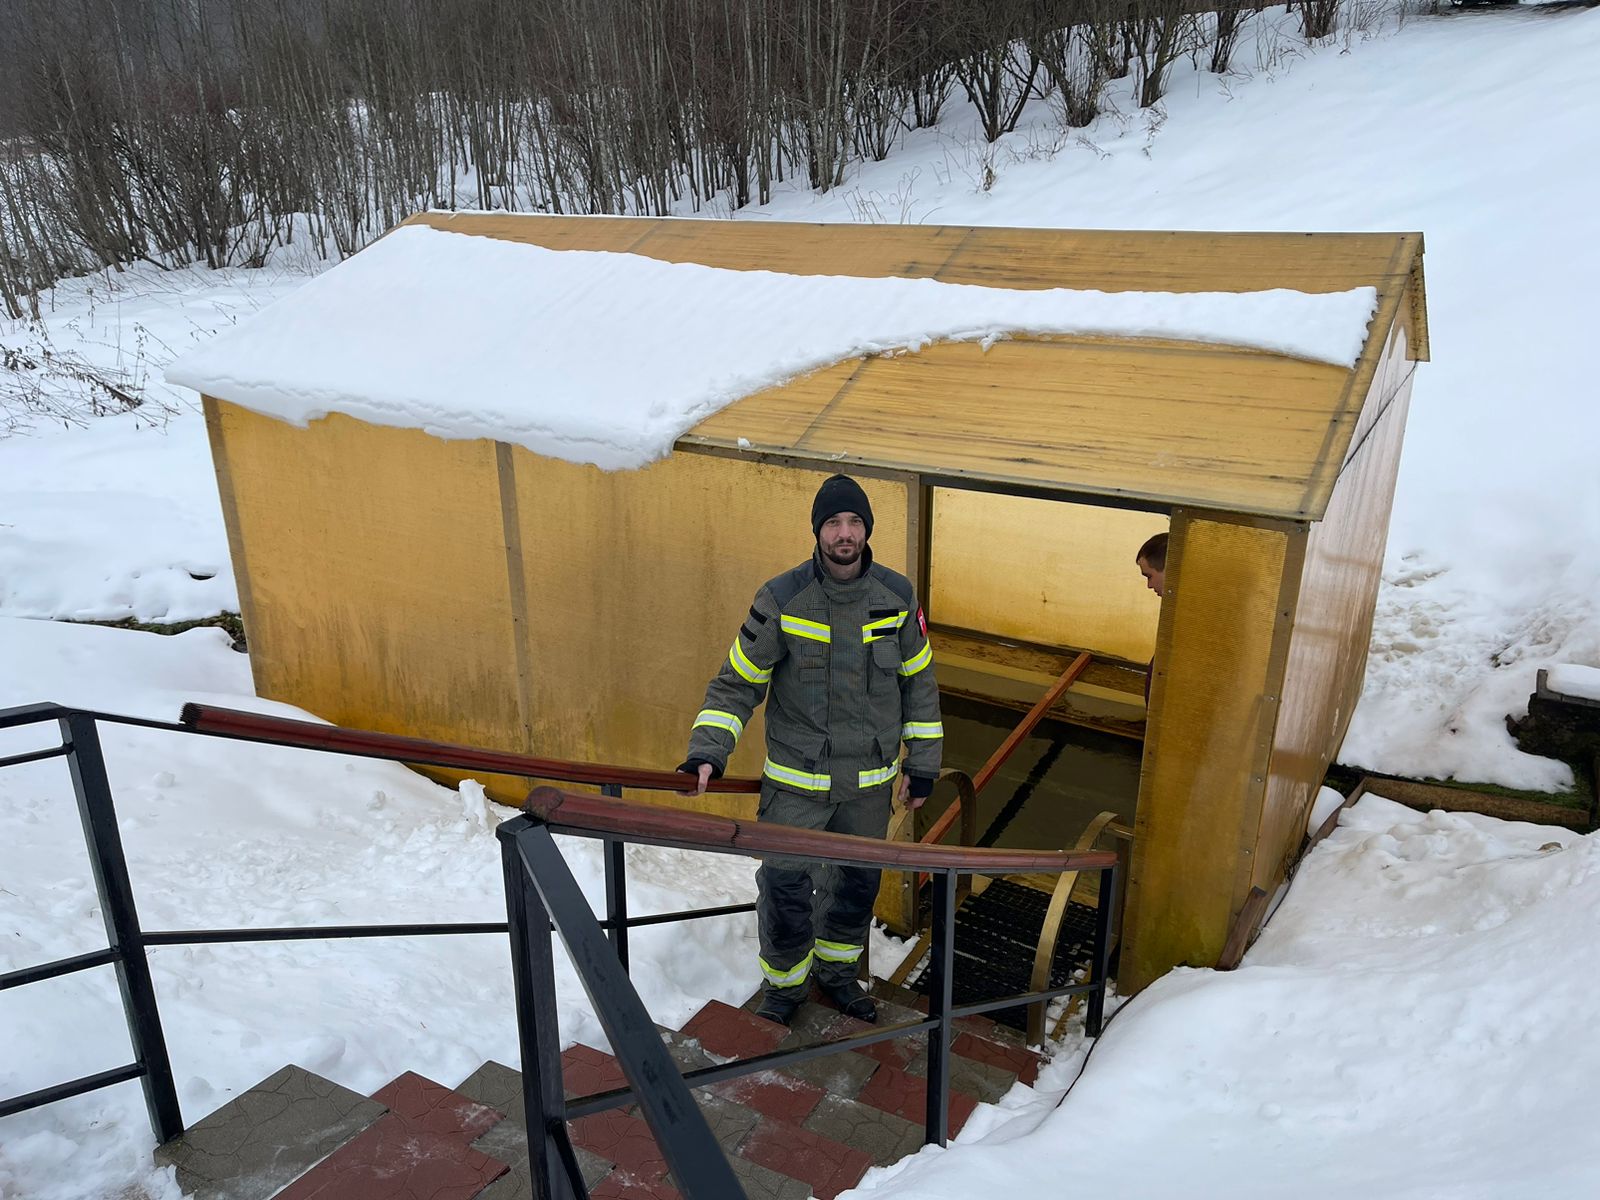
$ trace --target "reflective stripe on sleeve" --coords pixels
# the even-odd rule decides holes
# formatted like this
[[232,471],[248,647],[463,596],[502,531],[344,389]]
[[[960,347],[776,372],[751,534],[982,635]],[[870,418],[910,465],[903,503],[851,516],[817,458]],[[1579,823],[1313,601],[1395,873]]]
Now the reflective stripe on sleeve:
[[729,659],[736,672],[749,683],[758,685],[768,683],[772,674],[771,669],[761,669],[752,662],[743,650],[737,638],[730,649]]
[[838,963],[853,963],[858,961],[863,951],[862,946],[824,940],[819,938],[815,943],[815,957],[824,961]]
[[736,744],[740,737],[744,726],[743,721],[734,714],[718,710],[703,709],[697,714],[692,727],[709,727],[722,729],[731,733]]
[[774,967],[758,955],[758,960],[764,977],[773,987],[782,988],[796,986],[804,982],[808,977],[814,954],[809,951],[800,962],[787,970]]
[[764,765],[763,774],[774,781],[804,790],[817,791],[828,791],[831,787],[831,777],[827,774],[811,773],[780,765],[767,758]]
[[831,627],[821,623],[783,614],[780,618],[780,627],[784,632],[813,641],[824,643],[831,643]]
[[943,738],[942,722],[909,722],[902,725],[901,736],[903,740]]
[[906,677],[913,676],[928,666],[932,660],[932,654],[931,643],[925,642],[923,648],[909,660],[905,660],[899,668],[899,675]]
[[895,763],[885,767],[871,770],[864,770],[858,773],[858,786],[863,789],[883,784],[894,778],[899,772],[899,764]]

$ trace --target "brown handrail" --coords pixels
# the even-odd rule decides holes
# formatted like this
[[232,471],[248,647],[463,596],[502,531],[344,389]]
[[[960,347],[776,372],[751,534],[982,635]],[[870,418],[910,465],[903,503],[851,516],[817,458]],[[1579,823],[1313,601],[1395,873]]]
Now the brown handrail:
[[[179,722],[199,732],[293,747],[360,754],[364,756],[462,770],[503,774],[570,783],[623,786],[645,790],[681,792],[694,790],[698,781],[688,774],[565,761],[317,723],[192,703],[184,705]],[[726,793],[752,793],[760,791],[761,780],[750,778],[723,778],[708,782],[707,791]]]
[[755,857],[769,854],[823,859],[845,865],[906,870],[1000,873],[1034,871],[1056,872],[1105,869],[1117,863],[1116,853],[1104,851],[1084,852],[930,846],[913,843],[890,843],[874,838],[817,831],[647,805],[543,786],[531,790],[523,811],[548,823],[556,830],[599,835],[623,835],[630,841],[693,850],[729,852]]
[[[1022,742],[1091,663],[1092,655],[1080,653],[1040,700],[1024,717],[997,749],[972,780],[973,795],[980,794]],[[926,845],[940,842],[967,806],[959,798],[939,819],[921,840]]]

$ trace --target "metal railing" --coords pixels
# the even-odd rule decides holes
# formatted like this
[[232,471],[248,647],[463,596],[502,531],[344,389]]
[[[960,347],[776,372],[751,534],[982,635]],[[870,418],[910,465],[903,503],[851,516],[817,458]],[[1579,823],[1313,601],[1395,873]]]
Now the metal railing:
[[[691,1094],[691,1088],[906,1036],[928,1035],[926,1141],[948,1141],[952,1023],[959,1018],[1070,995],[1085,995],[1090,1036],[1101,1030],[1116,893],[1115,854],[999,850],[892,843],[625,803],[615,797],[624,786],[678,791],[692,785],[685,775],[571,763],[190,705],[178,724],[41,704],[0,710],[0,729],[56,723],[61,744],[0,759],[0,769],[62,756],[67,759],[107,933],[106,948],[0,974],[0,991],[107,965],[115,966],[134,1056],[131,1063],[0,1101],[0,1118],[136,1078],[142,1083],[153,1135],[163,1144],[184,1130],[148,959],[149,946],[293,939],[507,933],[510,937],[528,1128],[529,1157],[537,1195],[554,1200],[587,1196],[567,1130],[567,1121],[634,1102],[639,1105],[683,1194],[691,1200],[744,1195]],[[99,737],[100,724],[115,724],[445,767],[598,784],[607,796],[534,788],[521,815],[500,826],[508,921],[148,931],[140,926]],[[832,864],[929,872],[933,878],[933,971],[928,1018],[680,1074],[628,977],[627,931],[641,926],[753,911],[745,904],[634,917],[627,912],[625,847],[629,842],[756,857],[777,853]],[[976,871],[1097,871],[1101,873],[1092,978],[1081,983],[959,1006],[952,1004],[957,876]],[[551,933],[560,933],[629,1087],[568,1101],[563,1092]],[[596,918],[552,837],[557,833],[601,839],[605,843],[606,917]],[[719,780],[723,791],[754,791],[758,780]]]

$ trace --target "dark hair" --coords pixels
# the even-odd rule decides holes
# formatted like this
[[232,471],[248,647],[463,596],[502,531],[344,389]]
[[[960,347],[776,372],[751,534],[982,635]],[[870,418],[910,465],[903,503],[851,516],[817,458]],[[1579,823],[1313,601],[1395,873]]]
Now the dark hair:
[[1165,571],[1168,540],[1168,533],[1164,532],[1153,536],[1143,543],[1136,555],[1136,563],[1141,560],[1158,571]]

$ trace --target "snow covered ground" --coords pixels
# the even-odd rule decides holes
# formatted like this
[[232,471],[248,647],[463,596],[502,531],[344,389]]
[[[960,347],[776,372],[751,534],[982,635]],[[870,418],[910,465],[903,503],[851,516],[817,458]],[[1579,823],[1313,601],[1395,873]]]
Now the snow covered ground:
[[[1015,135],[986,148],[959,109],[826,197],[791,192],[751,217],[1202,229],[1419,229],[1425,232],[1434,360],[1419,371],[1366,692],[1343,757],[1370,768],[1556,788],[1566,769],[1516,753],[1500,721],[1523,704],[1541,665],[1600,665],[1600,419],[1586,374],[1600,242],[1589,233],[1600,176],[1600,10],[1447,13],[1309,51],[1265,21],[1240,54],[1254,75],[1223,80],[1181,68],[1160,115],[1132,109],[1066,137],[1038,104]],[[1082,1186],[1119,1195],[1585,1197],[1600,1193],[1588,1126],[1600,1054],[1587,1030],[1600,951],[1600,840],[1468,817],[1420,816],[1372,797],[1314,854],[1243,968],[1232,975],[1180,970],[1119,1013],[1062,1108],[1048,1103],[1076,1070],[1083,1048],[1066,1048],[1039,1088],[979,1114],[961,1141],[866,1182],[884,1196],[940,1197],[1004,1187],[1021,1200]],[[136,413],[0,439],[0,705],[46,698],[166,716],[191,698],[253,707],[245,662],[211,629],[164,638],[17,618],[130,616],[172,621],[237,607],[202,425],[186,397],[151,385],[181,410],[160,429]],[[481,800],[453,795],[398,768],[119,729],[106,739],[139,901],[150,927],[499,916],[498,857]],[[454,1082],[486,1058],[516,1058],[503,943],[487,938],[165,949],[152,955],[185,1112],[198,1116],[290,1059],[367,1092],[405,1068]],[[58,287],[42,331],[0,324],[0,345],[50,343],[106,365],[145,357],[146,372],[304,281],[296,271],[161,274],[140,270]],[[100,945],[101,934],[63,768],[49,761],[0,773],[0,971]],[[0,1198],[177,1194],[151,1171],[138,1087],[126,1085],[5,1122],[0,1129]],[[107,971],[0,995],[0,1093],[12,1094],[128,1058]],[[698,927],[691,942],[638,939],[639,979],[657,1019],[677,1023],[707,998],[740,999],[755,982],[748,920]],[[633,891],[640,905],[725,902],[751,894],[748,864],[648,852]],[[593,1042],[599,1034],[568,977],[563,994],[563,1036]],[[570,854],[587,887],[599,876],[591,847],[576,842]]]

